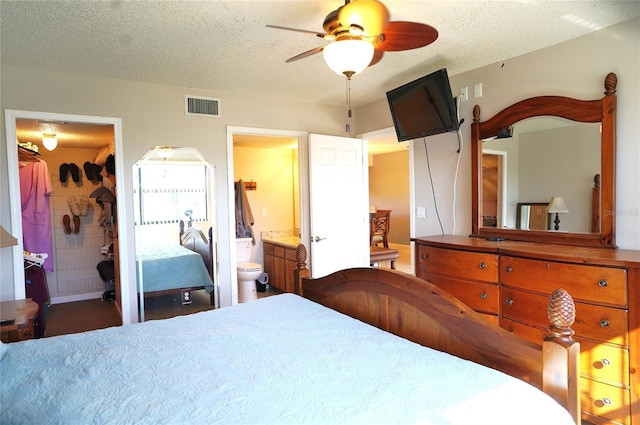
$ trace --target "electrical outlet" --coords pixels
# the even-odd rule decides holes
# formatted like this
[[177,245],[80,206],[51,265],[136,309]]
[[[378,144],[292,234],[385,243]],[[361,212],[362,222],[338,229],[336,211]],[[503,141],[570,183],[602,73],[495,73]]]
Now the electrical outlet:
[[267,208],[263,208],[262,207],[261,212],[262,217],[266,217],[267,215]]
[[191,291],[190,289],[183,289],[181,291],[182,299],[182,303],[183,305],[192,304]]
[[460,100],[463,101],[467,101],[468,99],[468,87],[465,87],[461,89],[460,96]]
[[424,207],[417,207],[417,218],[420,219],[425,219],[426,217],[426,208]]

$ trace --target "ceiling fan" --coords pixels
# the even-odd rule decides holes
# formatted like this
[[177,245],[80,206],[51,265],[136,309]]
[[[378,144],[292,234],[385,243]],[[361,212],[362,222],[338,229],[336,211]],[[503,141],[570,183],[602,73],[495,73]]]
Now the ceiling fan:
[[318,53],[323,52],[327,65],[337,73],[346,75],[348,79],[366,68],[379,62],[384,57],[384,52],[409,50],[419,48],[433,43],[439,37],[436,29],[428,25],[416,22],[398,21],[389,21],[389,11],[382,3],[376,0],[345,0],[345,4],[327,15],[323,23],[324,33],[273,25],[267,25],[267,27],[311,34],[330,42],[326,45],[317,47],[287,59],[287,63],[308,57]]

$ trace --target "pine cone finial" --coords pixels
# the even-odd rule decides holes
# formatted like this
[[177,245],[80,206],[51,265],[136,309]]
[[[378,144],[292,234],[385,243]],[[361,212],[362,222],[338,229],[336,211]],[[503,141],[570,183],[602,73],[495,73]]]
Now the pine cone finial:
[[548,305],[547,311],[550,322],[554,327],[562,329],[567,329],[571,327],[575,320],[575,306],[572,298],[566,290],[560,288],[554,291],[551,296]]

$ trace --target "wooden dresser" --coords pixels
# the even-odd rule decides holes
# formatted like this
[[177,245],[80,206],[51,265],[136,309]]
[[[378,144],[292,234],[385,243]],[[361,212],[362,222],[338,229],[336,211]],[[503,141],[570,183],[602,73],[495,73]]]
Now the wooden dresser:
[[640,251],[621,250],[511,241],[496,241],[458,236],[432,236],[412,239],[416,244],[416,276],[436,284],[454,295],[495,323],[523,337],[539,343],[547,333],[546,308],[549,296],[554,289],[563,288],[573,296],[576,306],[575,338],[581,343],[581,403],[583,419],[596,424],[627,424],[640,425],[640,355],[638,351],[640,340]]

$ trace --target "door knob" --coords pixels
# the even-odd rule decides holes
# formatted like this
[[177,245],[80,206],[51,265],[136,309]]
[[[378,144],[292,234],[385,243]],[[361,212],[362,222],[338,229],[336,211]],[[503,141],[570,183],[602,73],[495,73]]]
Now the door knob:
[[317,235],[314,239],[315,242],[318,242],[322,240],[324,240],[327,238],[322,238],[318,236]]

